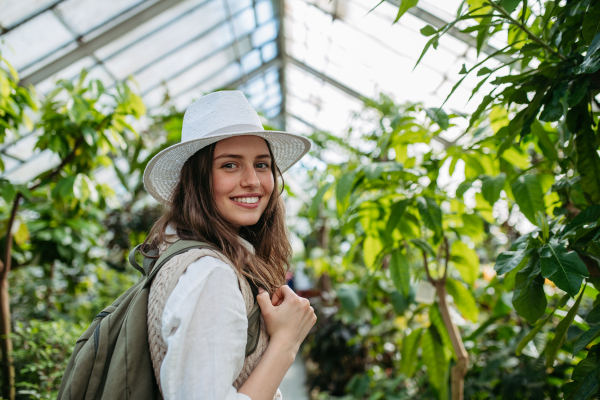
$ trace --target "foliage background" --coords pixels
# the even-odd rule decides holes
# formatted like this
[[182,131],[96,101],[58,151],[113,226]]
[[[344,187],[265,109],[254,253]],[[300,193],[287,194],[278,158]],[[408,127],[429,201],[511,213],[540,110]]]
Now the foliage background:
[[[358,399],[451,398],[451,373],[462,361],[445,316],[451,315],[467,355],[464,398],[582,399],[598,397],[600,314],[596,287],[600,273],[600,169],[597,95],[600,89],[600,1],[534,2],[508,1],[469,1],[460,6],[455,21],[440,29],[426,27],[421,32],[430,39],[424,51],[434,51],[441,35],[456,26],[476,36],[478,51],[492,34],[508,37],[504,61],[494,70],[481,65],[463,66],[462,75],[474,74],[496,85],[471,116],[411,103],[399,104],[383,93],[376,99],[364,99],[364,109],[355,115],[344,138],[315,131],[311,156],[324,161],[329,150],[341,155],[342,162],[315,165],[295,191],[287,187],[288,202],[301,208],[290,226],[306,250],[293,261],[305,264],[318,286],[309,294],[320,318],[303,349],[314,399]],[[183,114],[174,109],[166,115],[154,117],[146,130],[137,132],[135,122],[146,110],[128,81],[109,97],[99,82],[86,79],[85,71],[76,83],[60,81],[52,94],[43,99],[18,84],[18,78],[4,59],[0,74],[0,143],[8,130],[16,134],[34,126],[44,130],[37,147],[54,151],[64,163],[25,186],[1,181],[0,226],[5,235],[13,203],[22,197],[12,231],[14,240],[9,278],[17,398],[55,398],[72,344],[93,316],[134,282],[137,272],[125,266],[125,254],[141,240],[161,211],[144,194],[140,175],[151,156],[179,139]],[[128,194],[120,204],[110,186],[95,181],[95,170],[111,168]],[[453,126],[467,126],[463,134],[451,144],[438,136]],[[417,0],[400,3],[398,20]],[[312,199],[306,202],[299,189]]]

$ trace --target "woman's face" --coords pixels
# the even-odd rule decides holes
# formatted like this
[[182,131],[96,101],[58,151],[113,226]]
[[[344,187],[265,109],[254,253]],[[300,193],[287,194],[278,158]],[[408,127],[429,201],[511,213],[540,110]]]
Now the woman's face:
[[227,221],[236,226],[248,226],[257,223],[268,204],[274,188],[274,179],[271,168],[272,160],[266,143],[263,138],[255,136],[236,136],[216,142],[212,163],[213,191],[217,208],[219,212]]

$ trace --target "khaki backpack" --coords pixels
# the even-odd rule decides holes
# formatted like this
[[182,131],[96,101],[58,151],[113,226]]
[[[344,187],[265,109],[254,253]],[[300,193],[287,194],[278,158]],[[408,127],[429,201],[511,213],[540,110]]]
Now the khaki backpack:
[[[173,257],[189,250],[207,248],[215,250],[213,246],[203,242],[183,240],[179,240],[174,243],[156,260],[157,250],[152,251],[144,258],[142,268],[134,258],[141,245],[134,248],[129,255],[130,264],[142,273],[141,279],[119,297],[116,301],[97,315],[89,327],[77,341],[63,377],[57,400],[111,400],[140,399],[149,400],[162,398],[153,370],[148,341],[147,314],[149,292],[152,281],[163,265]],[[249,316],[246,357],[254,352],[257,347],[260,329],[260,309],[256,300]],[[249,279],[254,297],[259,293],[256,285]]]

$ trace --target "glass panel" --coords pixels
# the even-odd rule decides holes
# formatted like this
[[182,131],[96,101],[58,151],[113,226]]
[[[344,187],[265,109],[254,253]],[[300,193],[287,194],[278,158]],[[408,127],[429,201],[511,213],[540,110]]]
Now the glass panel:
[[256,3],[255,8],[256,16],[258,24],[263,24],[271,18],[273,17],[273,9],[272,4],[270,0],[261,1]]
[[252,35],[252,42],[255,47],[259,47],[266,43],[275,39],[277,35],[277,25],[275,20],[271,20],[271,21],[267,23],[262,25],[255,30]]
[[229,9],[230,14],[232,15],[241,10],[252,6],[252,0],[227,0],[227,6]]
[[262,64],[261,55],[260,51],[257,49],[247,54],[241,59],[241,63],[243,68],[246,73],[248,73],[258,68]]
[[41,82],[36,85],[36,89],[41,93],[45,94],[54,88],[57,80],[62,79],[68,79],[70,80],[79,75],[83,68],[88,68],[92,67],[95,63],[94,59],[90,57],[86,57],[70,65],[53,76],[48,78]]
[[101,1],[89,0],[66,0],[57,6],[56,10],[60,13],[67,24],[80,35],[87,33],[97,28],[105,23],[136,5],[144,1],[142,0],[105,0]]
[[21,70],[29,64],[34,62],[42,57],[46,56],[75,39],[50,10],[37,17],[29,21],[0,37],[0,49],[4,55],[17,70]]
[[[202,8],[190,13],[176,23],[165,28],[150,37],[138,42],[124,52],[109,60],[105,61],[105,65],[118,79],[122,79],[133,73],[138,69],[147,64],[158,61],[168,50],[184,44],[192,38],[205,32],[214,26],[224,19],[224,12],[219,2],[213,2]],[[198,23],[199,20],[210,21],[204,24]]]
[[248,34],[256,27],[255,20],[254,12],[253,8],[248,8],[233,17],[231,21],[235,33],[238,38]]
[[275,42],[271,42],[262,47],[262,54],[263,62],[268,62],[275,58],[278,54],[278,51],[277,46]]
[[57,2],[57,0],[4,0],[0,2],[0,25],[7,29],[28,18],[40,11]]
[[96,51],[95,53],[100,59],[104,59],[118,51],[151,34],[165,26],[171,23],[177,23],[179,18],[185,15],[187,12],[194,11],[198,8],[201,8],[211,0],[187,0],[169,9],[147,22]]
[[6,171],[2,176],[4,178],[9,180],[13,183],[24,183],[33,180],[37,175],[54,167],[60,164],[60,159],[58,155],[48,150],[46,150],[33,156],[25,163],[10,171]]

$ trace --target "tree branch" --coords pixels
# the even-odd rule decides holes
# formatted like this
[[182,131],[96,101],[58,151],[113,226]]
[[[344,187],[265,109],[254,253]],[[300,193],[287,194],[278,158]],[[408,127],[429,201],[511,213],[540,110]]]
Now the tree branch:
[[449,247],[449,243],[447,237],[445,236],[442,238],[444,239],[445,257],[445,262],[444,273],[442,278],[441,281],[445,284],[447,276],[448,270],[448,266],[450,255]]
[[72,161],[75,156],[77,150],[79,146],[83,143],[84,138],[82,135],[76,142],[73,149],[69,155],[67,155],[55,169],[50,172],[46,178],[42,179],[36,184],[28,189],[32,190],[36,189],[44,183],[44,181],[50,180],[60,173],[60,172],[68,163]]
[[425,250],[422,251],[423,257],[424,267],[426,272],[427,278],[430,283],[435,286],[436,285],[436,281],[431,277],[428,264],[427,257]]

